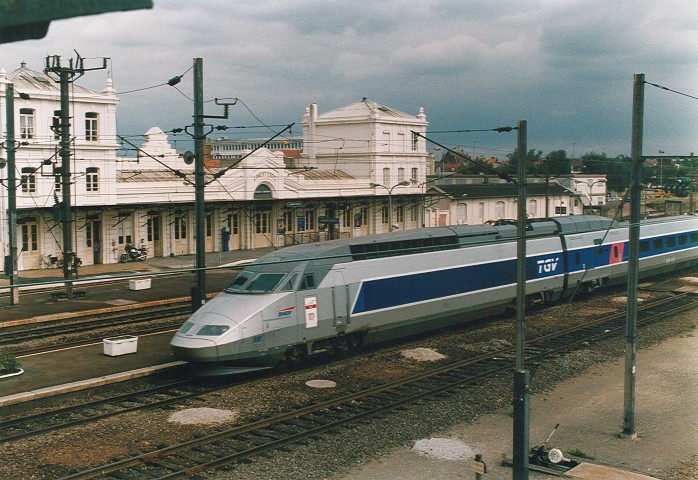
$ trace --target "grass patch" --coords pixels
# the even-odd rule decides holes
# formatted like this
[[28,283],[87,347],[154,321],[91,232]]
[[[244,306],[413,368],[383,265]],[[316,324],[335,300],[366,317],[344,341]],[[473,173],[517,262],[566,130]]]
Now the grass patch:
[[581,450],[577,449],[575,449],[565,452],[566,454],[580,458],[592,460],[596,459],[595,455],[592,455],[588,454]]

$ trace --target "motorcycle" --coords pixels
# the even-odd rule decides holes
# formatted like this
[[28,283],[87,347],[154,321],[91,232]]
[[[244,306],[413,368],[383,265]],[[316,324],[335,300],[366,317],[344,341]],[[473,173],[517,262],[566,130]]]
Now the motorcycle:
[[125,253],[121,254],[120,259],[120,263],[125,263],[131,261],[145,261],[147,257],[148,253],[146,246],[142,244],[138,249],[135,245],[128,243],[125,247]]

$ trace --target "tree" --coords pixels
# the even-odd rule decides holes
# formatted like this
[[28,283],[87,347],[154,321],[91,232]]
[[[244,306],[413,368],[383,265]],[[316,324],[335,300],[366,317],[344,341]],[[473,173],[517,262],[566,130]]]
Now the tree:
[[547,175],[554,176],[566,175],[571,173],[571,165],[570,161],[567,157],[567,154],[565,150],[557,150],[549,152],[543,162],[542,169],[543,167],[543,172],[538,171]]

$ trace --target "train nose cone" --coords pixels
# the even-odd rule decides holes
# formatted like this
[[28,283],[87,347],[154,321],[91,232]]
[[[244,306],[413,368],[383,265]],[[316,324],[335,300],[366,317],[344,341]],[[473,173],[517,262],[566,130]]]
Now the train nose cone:
[[187,337],[177,334],[170,342],[175,357],[182,360],[193,361],[209,361],[214,360],[217,356],[217,344],[212,340],[203,338]]

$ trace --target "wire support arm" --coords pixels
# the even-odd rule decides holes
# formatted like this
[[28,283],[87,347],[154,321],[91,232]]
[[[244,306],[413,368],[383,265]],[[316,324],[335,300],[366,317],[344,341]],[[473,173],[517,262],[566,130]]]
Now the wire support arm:
[[[433,144],[471,163],[487,170],[492,174],[497,176],[510,182],[516,184],[516,180],[509,175],[504,173],[498,172],[491,166],[485,163],[478,162],[460,153],[413,130],[411,132],[415,137],[420,137]],[[516,129],[519,127],[499,127],[496,129],[490,129],[486,131],[495,131],[508,132]]]

